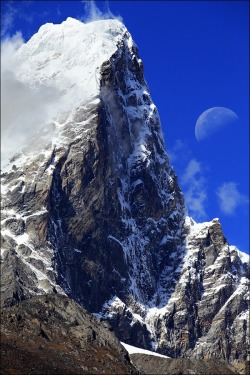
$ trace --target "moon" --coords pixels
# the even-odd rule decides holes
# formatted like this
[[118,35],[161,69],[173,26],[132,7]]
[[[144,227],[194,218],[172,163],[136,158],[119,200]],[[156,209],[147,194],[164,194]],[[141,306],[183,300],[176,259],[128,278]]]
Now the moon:
[[238,117],[235,112],[225,107],[213,107],[204,111],[199,117],[196,123],[195,128],[195,134],[197,141],[200,141],[211,136],[213,134],[222,128],[227,126],[238,119]]

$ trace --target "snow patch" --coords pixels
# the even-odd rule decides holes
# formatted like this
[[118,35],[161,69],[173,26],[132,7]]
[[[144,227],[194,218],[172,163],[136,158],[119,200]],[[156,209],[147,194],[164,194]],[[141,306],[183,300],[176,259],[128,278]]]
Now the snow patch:
[[165,358],[172,358],[152,351],[147,350],[133,346],[130,345],[123,342],[120,342],[127,351],[129,354],[133,354],[137,353],[149,355],[154,356]]

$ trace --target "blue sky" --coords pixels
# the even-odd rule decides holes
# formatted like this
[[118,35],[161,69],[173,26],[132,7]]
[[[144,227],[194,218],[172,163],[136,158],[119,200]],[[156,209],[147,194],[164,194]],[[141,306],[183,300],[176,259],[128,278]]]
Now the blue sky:
[[[238,246],[241,251],[249,252],[249,77],[249,1],[112,1],[108,2],[96,1],[97,8],[92,6],[92,16],[100,16],[108,13],[121,18],[132,35],[139,49],[139,53],[144,64],[145,78],[149,86],[153,100],[159,111],[167,149],[173,166],[178,176],[180,185],[185,195],[190,214],[198,222],[211,220],[215,217],[219,217],[226,237],[230,244]],[[45,22],[60,23],[69,16],[86,21],[91,15],[90,5],[82,1],[1,1],[1,12],[2,16],[1,29],[3,39],[13,36],[19,30],[26,42]],[[227,107],[237,114],[238,120],[220,129],[210,136],[198,142],[195,136],[195,125],[198,118],[204,111],[212,107]]]

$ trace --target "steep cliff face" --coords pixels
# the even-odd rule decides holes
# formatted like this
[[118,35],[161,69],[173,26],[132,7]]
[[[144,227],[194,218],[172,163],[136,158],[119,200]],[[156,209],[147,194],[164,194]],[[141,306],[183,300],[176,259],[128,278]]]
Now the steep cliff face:
[[[249,272],[248,257],[233,246],[229,246],[224,236],[218,219],[200,224],[194,223],[192,219],[186,218],[184,227],[188,234],[186,238],[185,253],[177,269],[169,267],[162,284],[167,289],[157,291],[162,297],[162,302],[158,301],[143,303],[126,304],[117,297],[107,302],[102,309],[102,315],[112,323],[117,329],[119,339],[132,343],[134,339],[140,346],[150,348],[149,343],[157,351],[168,355],[173,358],[183,357],[210,358],[224,359],[228,361],[239,360],[244,362],[247,358],[247,351],[249,328],[248,322],[249,316]],[[171,253],[174,258],[177,254]]]
[[[98,312],[105,301],[116,295],[124,299],[130,297],[142,302],[152,299],[158,287],[159,277],[164,270],[171,251],[178,251],[178,246],[181,242],[181,229],[184,218],[184,203],[174,173],[169,164],[161,134],[159,118],[143,77],[142,64],[137,55],[137,49],[125,27],[117,21],[103,21],[103,27],[115,44],[115,52],[111,49],[109,59],[96,67],[92,77],[99,71],[99,80],[88,97],[78,99],[78,105],[71,111],[58,118],[46,129],[42,129],[44,141],[40,151],[26,150],[23,155],[14,157],[12,171],[3,176],[6,189],[4,232],[12,240],[20,242],[19,252],[25,252],[28,263],[40,263],[32,259],[38,252],[48,253],[47,259],[51,273],[44,270],[49,289],[57,283],[68,293],[92,311]],[[33,64],[37,64],[40,77],[36,78],[39,82],[55,63],[44,58],[44,44],[48,38],[49,29],[58,44],[53,48],[63,51],[59,57],[69,63],[68,57],[63,56],[64,50],[57,26],[40,28],[40,39],[37,35],[17,53],[19,60],[30,58]],[[85,30],[80,22],[69,20],[61,26],[65,43],[68,47],[76,37],[71,31],[77,28]],[[8,215],[11,209],[18,215],[10,227]],[[164,246],[160,245],[163,239],[168,242],[169,251],[164,251]],[[46,62],[44,73],[41,67],[41,53]],[[99,22],[96,29],[91,24],[91,31],[99,35]],[[12,229],[17,225],[21,226],[20,233]],[[46,137],[55,139],[51,142],[46,142]],[[28,243],[34,243],[34,253]],[[38,146],[41,141],[41,133],[37,139]],[[35,77],[29,77],[33,84]],[[49,53],[55,56],[54,50]],[[11,232],[18,237],[11,236]]]
[[19,78],[32,86],[50,84],[59,91],[61,103],[66,106],[38,131],[26,148],[13,157],[2,176],[3,189],[2,218],[2,301],[5,307],[35,294],[58,293],[68,295],[102,319],[108,319],[120,339],[125,342],[162,352],[173,357],[180,356],[216,357],[226,359],[246,359],[247,321],[247,264],[238,249],[228,245],[218,220],[198,225],[187,217],[183,197],[174,172],[169,164],[161,131],[160,120],[143,75],[143,66],[136,47],[124,25],[115,20],[98,21],[85,25],[75,20],[69,19],[60,25],[44,25],[32,39],[18,50],[16,58],[22,68]]

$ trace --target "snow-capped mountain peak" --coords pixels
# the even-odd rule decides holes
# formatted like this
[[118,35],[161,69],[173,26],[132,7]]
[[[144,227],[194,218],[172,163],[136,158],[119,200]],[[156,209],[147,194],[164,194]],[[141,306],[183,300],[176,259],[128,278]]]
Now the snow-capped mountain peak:
[[[247,317],[246,312],[248,308],[247,291],[248,267],[239,250],[228,245],[218,219],[203,223],[196,223],[186,216],[184,199],[175,174],[169,163],[161,130],[160,119],[144,78],[143,67],[137,48],[124,25],[116,20],[98,21],[86,24],[69,18],[60,25],[46,24],[25,44],[18,49],[15,58],[18,63],[15,78],[35,93],[50,90],[52,101],[46,105],[47,116],[31,120],[38,133],[28,141],[20,153],[14,156],[2,177],[3,188],[2,215],[3,304],[7,305],[36,294],[56,293],[67,294],[97,316],[110,322],[121,341],[146,349],[153,349],[170,357],[195,355],[200,358],[217,356],[226,360],[246,357]],[[40,102],[34,101],[35,108]],[[32,107],[27,113],[32,114]]]
[[114,54],[117,49],[117,45],[127,31],[124,25],[116,20],[103,20],[85,24],[72,18],[69,18],[60,24],[45,24],[39,30],[31,39],[18,50],[17,55],[18,63],[21,67],[19,73],[19,78],[33,86],[42,85],[51,85],[64,95],[70,90],[69,100],[73,96],[76,105],[80,102],[88,101],[99,93],[100,85],[100,74],[99,70],[102,64],[106,61]]

